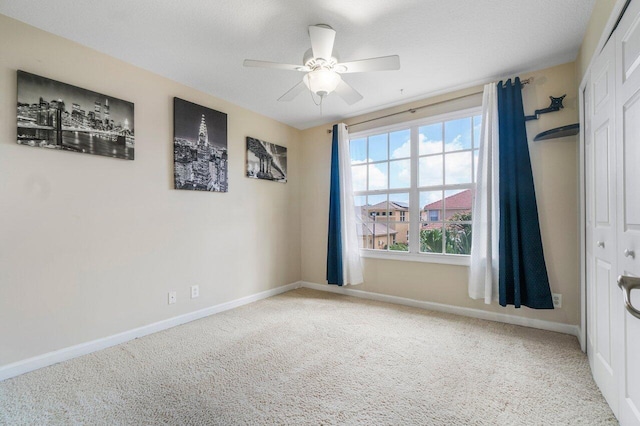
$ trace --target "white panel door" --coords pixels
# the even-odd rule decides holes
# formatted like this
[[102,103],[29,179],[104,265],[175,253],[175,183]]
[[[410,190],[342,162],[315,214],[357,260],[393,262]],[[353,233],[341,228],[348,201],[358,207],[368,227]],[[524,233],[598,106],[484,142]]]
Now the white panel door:
[[616,216],[615,212],[616,192],[616,150],[614,126],[615,96],[615,43],[609,42],[592,65],[590,81],[590,97],[591,119],[585,154],[586,168],[589,177],[586,182],[587,204],[587,228],[586,249],[588,310],[587,314],[588,344],[587,348],[594,378],[613,411],[617,414],[619,390],[618,379],[618,362],[615,333],[617,328],[615,312],[619,291],[616,284]]
[[[627,285],[636,282],[640,285],[640,280],[635,280],[631,277],[640,277],[640,1],[632,1],[616,31],[616,55],[617,59],[616,96],[617,193],[617,266],[619,275],[625,276],[624,280]],[[640,319],[632,314],[633,308],[629,310],[625,308],[623,294],[621,290],[616,298],[617,309],[620,320],[619,334],[620,340],[618,355],[620,368],[619,391],[619,409],[618,418],[622,425],[640,425]],[[640,310],[640,288],[629,292],[629,302]]]

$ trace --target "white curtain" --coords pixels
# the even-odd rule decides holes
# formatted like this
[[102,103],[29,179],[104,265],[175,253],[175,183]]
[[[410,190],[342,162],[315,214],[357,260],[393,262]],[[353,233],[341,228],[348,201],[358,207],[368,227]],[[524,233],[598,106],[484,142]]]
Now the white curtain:
[[341,204],[342,208],[340,214],[342,241],[343,275],[344,276],[343,285],[355,285],[363,282],[363,277],[357,233],[354,202],[352,184],[351,163],[349,143],[349,137],[346,125],[343,123],[337,124],[339,155],[339,170],[341,194]]
[[469,274],[469,296],[474,299],[484,299],[485,303],[489,304],[498,298],[499,214],[499,183],[498,179],[499,165],[498,109],[497,92],[496,82],[484,86],[482,120],[475,197],[472,224],[472,242],[471,259]]

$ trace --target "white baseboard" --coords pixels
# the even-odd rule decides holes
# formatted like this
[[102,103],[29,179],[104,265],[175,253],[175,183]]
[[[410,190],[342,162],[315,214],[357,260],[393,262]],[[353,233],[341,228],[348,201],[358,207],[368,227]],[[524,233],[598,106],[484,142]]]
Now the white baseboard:
[[491,312],[474,309],[423,301],[342,287],[300,281],[255,294],[171,318],[113,335],[54,351],[6,365],[0,367],[0,381],[14,377],[32,371],[104,349],[138,338],[225,311],[302,287],[323,291],[341,294],[372,300],[397,304],[447,313],[552,331],[573,335],[580,339],[580,328],[576,325],[572,325]]
[[573,335],[579,338],[580,334],[580,330],[578,326],[574,325],[535,319],[526,318],[513,315],[489,312],[477,309],[461,307],[394,296],[353,289],[349,287],[342,287],[331,285],[311,283],[304,281],[300,283],[302,287],[323,291],[347,295],[372,300],[397,304],[424,309],[454,314],[469,317],[546,330]]
[[157,332],[238,307],[301,287],[301,282],[297,282],[286,285],[199,310],[157,322],[113,335],[61,349],[9,364],[0,367],[0,381],[48,366],[110,347]]

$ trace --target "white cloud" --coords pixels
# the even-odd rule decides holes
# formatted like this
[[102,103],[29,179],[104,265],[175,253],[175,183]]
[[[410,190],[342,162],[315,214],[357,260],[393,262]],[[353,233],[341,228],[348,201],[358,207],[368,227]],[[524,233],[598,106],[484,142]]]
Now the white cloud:
[[387,189],[388,186],[387,175],[383,170],[387,169],[386,163],[381,163],[383,164],[369,165],[369,190],[383,189]]
[[422,155],[436,154],[442,152],[442,140],[434,140],[428,139],[422,132],[419,136],[419,154]]
[[448,152],[454,151],[458,151],[464,149],[462,142],[462,135],[458,134],[452,141],[446,144],[445,149]]
[[[352,166],[351,171],[352,169],[352,186],[354,191],[362,191],[366,190],[366,180],[367,176],[366,169],[367,165],[363,165],[359,166]],[[359,164],[363,162],[354,162],[354,164]]]
[[410,140],[407,140],[399,147],[394,150],[391,154],[391,158],[393,159],[410,157]]
[[402,160],[394,161],[390,162],[390,188],[406,188],[410,187],[411,181],[410,164],[410,160]]
[[[420,155],[430,155],[419,159],[419,186],[443,185],[443,175],[446,175],[446,184],[469,183],[471,178],[472,155],[469,151],[457,153],[448,153],[452,151],[458,151],[464,149],[461,135],[457,135],[450,143],[446,144],[447,154],[442,155],[443,149],[443,140],[430,140],[420,133],[419,138],[419,149]],[[355,191],[361,191],[387,188],[387,175],[385,171],[386,167],[384,163],[376,165],[365,165],[366,161],[354,161],[352,171],[353,187]],[[411,179],[410,161],[403,161],[391,162],[391,180],[394,188],[409,187]],[[391,153],[391,159],[410,157],[410,143],[408,139]],[[369,185],[367,189],[367,168],[369,172]],[[445,169],[443,172],[443,158],[445,162]]]
[[435,156],[424,157],[419,159],[419,186],[441,185],[443,180],[442,169],[442,155],[433,155]]
[[471,154],[468,150],[467,152],[455,153],[446,155],[445,160],[445,176],[446,184],[470,183],[471,177],[471,164],[472,158]]
[[[427,155],[441,153],[443,149],[442,146],[442,140],[434,140],[428,139],[422,132],[419,136],[419,155]],[[405,158],[410,157],[411,152],[410,147],[410,140],[406,140],[402,145],[394,150],[391,155],[391,159]],[[457,149],[462,149],[462,145],[460,141],[461,137],[460,135],[457,139]]]
[[354,161],[352,168],[352,186],[354,191],[363,191],[367,190],[367,167],[369,171],[369,190],[382,189],[387,189],[387,176],[383,169],[387,167],[385,163],[374,165],[362,165],[366,161]]

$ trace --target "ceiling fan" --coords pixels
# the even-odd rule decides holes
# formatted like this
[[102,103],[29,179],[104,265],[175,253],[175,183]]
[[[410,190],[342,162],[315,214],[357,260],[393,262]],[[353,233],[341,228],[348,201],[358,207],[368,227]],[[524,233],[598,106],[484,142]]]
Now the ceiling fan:
[[399,56],[396,55],[372,58],[340,63],[337,54],[333,49],[336,32],[329,25],[319,24],[308,28],[312,48],[306,51],[303,57],[303,65],[287,64],[247,59],[243,62],[245,67],[257,67],[297,71],[306,73],[301,81],[277,100],[280,101],[291,101],[306,88],[320,97],[320,103],[328,95],[333,92],[340,96],[347,104],[351,105],[359,101],[364,97],[342,79],[339,74],[388,70],[396,70],[400,69]]

